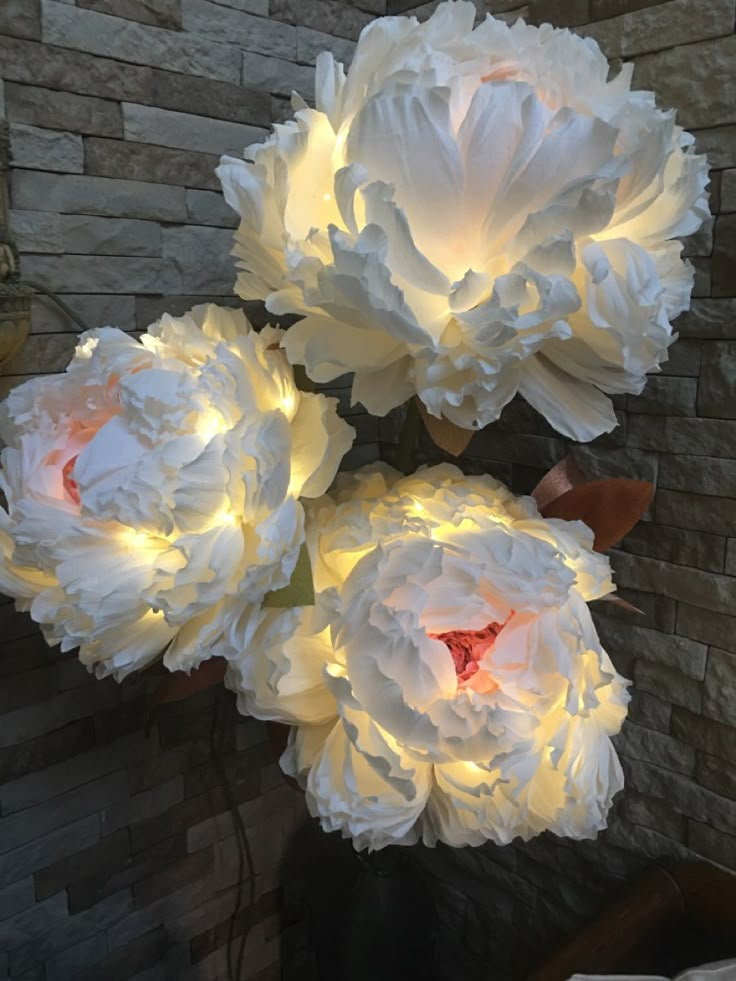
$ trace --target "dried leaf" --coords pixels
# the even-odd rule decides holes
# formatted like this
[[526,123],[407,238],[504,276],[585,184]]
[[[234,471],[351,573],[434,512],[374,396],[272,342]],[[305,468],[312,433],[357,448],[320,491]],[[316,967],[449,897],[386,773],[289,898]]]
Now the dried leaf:
[[291,608],[305,606],[313,606],[315,602],[315,595],[310,557],[306,544],[303,543],[289,584],[281,589],[272,591],[266,594],[262,605],[269,608]]
[[573,488],[548,504],[540,511],[544,517],[568,520],[581,520],[591,528],[595,535],[595,550],[602,552],[619,542],[636,524],[648,508],[654,493],[654,485],[648,482],[619,478],[589,482]]
[[641,615],[646,615],[644,611],[618,596],[614,594],[609,594],[602,598],[607,602],[610,602],[626,612]]
[[424,405],[419,401],[419,409],[425,426],[431,438],[438,447],[451,455],[456,457],[462,454],[467,447],[474,434],[472,430],[464,429],[444,418],[438,418],[429,414]]
[[573,488],[586,482],[587,478],[572,457],[569,455],[554,466],[540,481],[531,493],[541,511],[549,504]]

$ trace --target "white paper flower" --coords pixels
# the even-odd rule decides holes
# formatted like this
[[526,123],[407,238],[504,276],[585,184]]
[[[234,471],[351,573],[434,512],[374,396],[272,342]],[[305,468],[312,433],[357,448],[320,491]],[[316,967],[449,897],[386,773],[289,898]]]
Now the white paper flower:
[[188,670],[213,655],[229,657],[241,650],[265,613],[260,607],[265,593],[288,584],[304,539],[302,497],[323,495],[352,441],[353,430],[337,417],[335,401],[299,391],[279,343],[284,332],[268,327],[256,334],[240,311],[201,306],[180,318],[164,317],[138,340],[112,327],[83,334],[66,374],[32,380],[15,389],[4,403],[1,434],[5,442],[0,479],[9,510],[0,510],[0,590],[9,594],[41,624],[48,641],[68,650],[79,646],[81,660],[103,674],[122,676],[147,664],[166,648],[166,666]]
[[658,370],[673,339],[670,321],[688,306],[694,276],[676,239],[695,231],[708,214],[706,160],[692,153],[693,138],[675,125],[674,113],[657,110],[652,93],[630,91],[631,65],[608,83],[608,63],[595,43],[567,32],[488,19],[473,31],[474,4],[447,2],[424,25],[409,17],[380,18],[363,31],[348,75],[330,54],[319,55],[315,110],[296,100],[296,120],[277,126],[266,143],[248,148],[246,162],[224,157],[219,172],[227,201],[242,215],[234,249],[241,268],[237,288],[244,298],[266,298],[269,310],[305,315],[284,341],[289,359],[320,381],[354,370],[353,398],[380,416],[417,392],[430,413],[470,430],[490,424],[518,391],[564,435],[587,441],[617,424],[608,393],[641,392],[647,372]]
[[527,839],[545,830],[575,838],[590,837],[604,827],[613,796],[622,787],[622,773],[610,739],[619,729],[627,711],[626,683],[615,671],[597,636],[586,602],[613,591],[609,561],[593,550],[593,533],[582,523],[541,518],[532,498],[517,498],[491,477],[464,477],[455,467],[441,466],[404,478],[385,467],[344,477],[335,496],[309,506],[307,524],[319,601],[304,620],[271,617],[256,633],[246,655],[231,661],[226,682],[239,693],[240,709],[297,725],[281,765],[304,781],[309,808],[325,828],[353,838],[357,848],[440,841],[456,846]]

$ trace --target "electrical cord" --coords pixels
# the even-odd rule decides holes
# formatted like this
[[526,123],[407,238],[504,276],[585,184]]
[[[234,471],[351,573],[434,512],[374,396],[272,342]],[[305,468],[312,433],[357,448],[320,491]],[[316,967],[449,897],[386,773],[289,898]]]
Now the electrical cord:
[[[247,939],[251,928],[256,905],[255,867],[251,848],[244,822],[236,801],[225,761],[225,742],[227,731],[224,700],[226,690],[220,685],[217,689],[210,732],[210,747],[212,762],[223,790],[228,808],[231,814],[238,847],[238,874],[236,904],[230,920],[227,955],[229,981],[241,981],[242,977]],[[234,955],[235,941],[238,919],[243,908],[244,880],[247,867],[249,885],[244,928],[238,948],[237,960]]]
[[91,328],[82,320],[78,316],[57,294],[41,284],[34,281],[22,280],[22,285],[27,286],[35,292],[43,295],[47,297],[60,308],[67,317],[73,321],[82,332],[88,331]]

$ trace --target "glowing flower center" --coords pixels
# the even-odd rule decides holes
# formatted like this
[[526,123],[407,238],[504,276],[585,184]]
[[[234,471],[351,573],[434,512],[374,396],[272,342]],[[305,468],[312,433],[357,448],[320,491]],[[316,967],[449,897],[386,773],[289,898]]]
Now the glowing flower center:
[[[487,652],[492,649],[499,634],[513,616],[513,611],[504,623],[491,622],[479,630],[457,630],[436,634],[429,634],[431,638],[443,642],[451,654],[459,684],[469,682],[480,669],[480,662]],[[498,687],[494,681],[493,688]]]
[[62,470],[62,478],[64,490],[73,502],[78,506],[81,502],[81,498],[77,481],[73,478],[73,472],[75,464],[78,458],[78,453],[67,461]]

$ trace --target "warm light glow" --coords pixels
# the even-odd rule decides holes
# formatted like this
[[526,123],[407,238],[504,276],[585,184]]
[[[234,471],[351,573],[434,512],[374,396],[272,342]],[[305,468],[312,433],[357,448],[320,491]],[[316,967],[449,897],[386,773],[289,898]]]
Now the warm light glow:
[[166,539],[158,535],[152,535],[144,531],[141,531],[130,528],[125,528],[118,536],[118,541],[128,549],[135,550],[166,547],[167,543]]
[[294,391],[288,391],[283,397],[281,403],[281,409],[290,419],[294,412],[296,405],[296,397]]
[[210,409],[199,418],[197,425],[197,432],[207,443],[217,435],[226,432],[228,427],[222,414],[216,410]]

